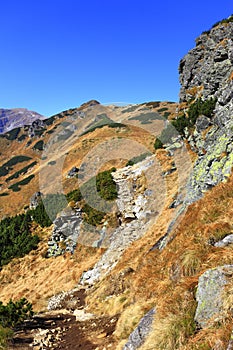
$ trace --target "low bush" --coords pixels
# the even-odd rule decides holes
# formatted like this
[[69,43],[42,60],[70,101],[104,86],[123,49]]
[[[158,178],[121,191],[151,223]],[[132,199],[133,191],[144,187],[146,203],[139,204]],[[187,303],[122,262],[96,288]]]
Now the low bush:
[[[77,204],[77,201],[84,214],[84,221],[94,226],[100,225],[106,214],[101,206],[103,204],[106,202],[100,203],[98,198],[96,198],[94,189],[96,189],[101,198],[107,201],[111,201],[117,198],[117,187],[115,182],[111,173],[117,169],[111,168],[110,170],[104,171],[96,175],[97,176],[90,179],[79,188],[72,191],[67,194],[66,197],[69,202],[73,201]],[[82,194],[83,192],[88,199],[89,203],[94,204],[91,206],[86,202]],[[95,205],[101,207],[100,210],[94,209]]]
[[21,190],[20,186],[23,186],[28,184],[35,176],[33,173],[32,175],[31,175],[20,181],[8,187],[10,189],[14,192],[17,192]]
[[19,177],[20,175],[25,173],[31,168],[37,164],[37,162],[35,161],[33,162],[27,166],[23,168],[16,172],[12,175],[7,178],[6,181],[10,181],[14,179]]
[[145,152],[147,153],[144,153],[138,156],[134,157],[127,162],[126,166],[130,166],[129,165],[131,166],[142,161],[143,160],[147,157],[151,155],[151,153],[149,152]]
[[9,328],[13,328],[23,323],[26,319],[30,319],[33,315],[34,313],[32,308],[32,304],[26,299],[22,298],[14,303],[11,299],[5,306],[0,300],[0,325],[5,328],[7,327]]
[[57,216],[57,214],[63,210],[67,205],[67,202],[63,194],[49,194],[42,200],[36,208],[29,211],[29,213],[35,222],[36,222],[42,227],[49,227]]
[[18,257],[22,257],[30,252],[31,250],[36,249],[39,241],[39,237],[31,234],[31,218],[29,213],[25,214],[18,215],[14,217],[10,217],[3,219],[0,223],[0,267],[10,262],[13,258]]
[[163,148],[163,144],[161,140],[158,138],[156,138],[154,145],[155,150]]
[[43,140],[39,140],[33,147],[33,151],[34,150],[42,151],[44,148],[44,141]]

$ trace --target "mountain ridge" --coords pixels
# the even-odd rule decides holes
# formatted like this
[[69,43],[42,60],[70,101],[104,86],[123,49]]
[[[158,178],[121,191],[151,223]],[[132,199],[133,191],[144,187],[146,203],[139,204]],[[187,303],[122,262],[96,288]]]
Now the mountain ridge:
[[[1,200],[3,213],[27,212],[31,195],[40,189],[43,196],[59,193],[62,187],[67,201],[63,210],[59,209],[54,225],[42,228],[35,219],[31,231],[41,238],[38,249],[3,266],[0,275],[1,284],[0,299],[6,302],[11,298],[25,297],[31,300],[36,311],[46,318],[70,316],[71,328],[79,326],[79,334],[72,333],[73,340],[81,334],[84,343],[77,345],[79,349],[151,350],[232,350],[232,300],[233,296],[232,267],[233,150],[232,59],[233,45],[232,38],[233,24],[230,20],[220,22],[197,39],[196,46],[181,60],[179,69],[181,85],[180,104],[159,101],[126,106],[104,106],[95,101],[60,113],[44,121],[44,125],[36,127],[32,136],[22,129],[16,134],[0,137],[2,194]],[[31,342],[39,349],[65,349],[71,341],[71,334],[64,320],[61,331],[57,326],[44,332],[36,327],[30,332]],[[111,207],[99,200],[92,188],[88,190],[87,184],[106,189],[106,173],[117,186],[117,199]],[[109,331],[107,326],[93,327],[101,318],[110,320],[114,325]],[[82,294],[85,289],[85,305],[79,305],[76,296]],[[71,254],[67,242],[71,242],[74,250]],[[21,183],[34,174],[29,183]],[[39,198],[34,204],[40,208],[41,203]],[[38,162],[30,168],[32,160]],[[73,246],[74,235],[77,244]],[[26,160],[23,156],[32,157]],[[48,256],[48,248],[52,254]]]

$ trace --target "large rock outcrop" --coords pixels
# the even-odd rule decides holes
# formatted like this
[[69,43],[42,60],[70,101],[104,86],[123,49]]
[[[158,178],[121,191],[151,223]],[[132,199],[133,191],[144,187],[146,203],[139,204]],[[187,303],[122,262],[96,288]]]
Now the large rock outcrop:
[[153,307],[140,321],[138,325],[132,333],[131,333],[127,342],[123,348],[123,350],[135,350],[140,348],[140,347],[144,342],[146,338],[151,330],[153,319],[155,313],[155,309]]
[[191,98],[199,96],[203,97],[205,99],[212,97],[217,98],[215,119],[215,123],[219,125],[224,125],[232,118],[233,103],[232,99],[233,95],[233,82],[232,78],[233,66],[233,22],[221,23],[210,30],[201,34],[196,40],[196,47],[189,52],[180,62],[179,68],[181,88],[180,93],[180,102],[187,101]]
[[231,173],[233,162],[233,54],[233,23],[225,21],[215,26],[209,31],[202,33],[196,40],[196,47],[189,52],[180,62],[179,70],[181,87],[180,94],[180,98],[181,102],[195,101],[199,98],[206,100],[212,98],[216,99],[216,103],[213,117],[210,119],[203,115],[197,119],[194,130],[190,135],[187,131],[186,136],[192,149],[197,152],[198,156],[188,186],[188,194],[185,202],[189,204],[202,197],[203,193],[220,182],[226,180]]
[[200,276],[197,289],[196,298],[198,303],[195,315],[195,320],[198,324],[202,328],[206,327],[210,325],[214,322],[221,320],[224,311],[223,306],[223,293],[226,286],[229,282],[229,278],[232,278],[233,270],[233,265],[226,265],[224,266],[220,266],[213,269],[208,270]]

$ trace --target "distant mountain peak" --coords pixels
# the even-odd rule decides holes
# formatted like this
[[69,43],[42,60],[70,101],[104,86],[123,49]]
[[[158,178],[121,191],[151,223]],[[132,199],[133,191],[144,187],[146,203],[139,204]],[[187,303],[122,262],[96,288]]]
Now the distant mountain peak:
[[0,134],[5,133],[15,128],[22,127],[25,125],[30,125],[36,120],[41,119],[45,119],[45,117],[38,113],[34,111],[31,111],[25,108],[20,108],[6,109],[0,108]]

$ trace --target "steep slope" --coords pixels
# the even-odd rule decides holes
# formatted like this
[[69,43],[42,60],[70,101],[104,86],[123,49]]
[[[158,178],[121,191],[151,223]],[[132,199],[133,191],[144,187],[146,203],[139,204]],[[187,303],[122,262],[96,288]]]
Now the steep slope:
[[[131,350],[199,350],[232,350],[232,308],[233,286],[232,278],[233,206],[233,141],[233,108],[231,99],[232,91],[232,17],[220,22],[197,39],[195,47],[180,62],[181,104],[154,102],[121,107],[105,106],[93,101],[53,117],[47,123],[45,128],[39,129],[39,135],[31,137],[29,146],[27,137],[21,142],[17,135],[15,140],[1,139],[4,152],[2,162],[3,181],[13,172],[8,163],[7,147],[22,156],[25,148],[34,160],[34,153],[42,160],[32,171],[35,177],[25,192],[21,187],[21,197],[16,195],[16,202],[25,204],[32,192],[40,190],[45,194],[68,192],[75,189],[68,197],[67,206],[58,216],[54,224],[45,230],[34,223],[34,230],[42,239],[39,248],[23,258],[14,260],[0,270],[1,291],[0,300],[25,296],[31,300],[36,310],[45,311],[47,304],[51,319],[56,314],[67,320],[58,324],[63,329],[59,334],[60,346],[52,334],[57,333],[57,323],[45,334],[38,328],[33,331],[34,343],[38,349],[64,349],[71,344],[71,334],[66,324],[70,322],[71,330],[77,324],[79,333],[72,332],[72,348]],[[118,190],[116,202],[100,199],[97,190],[97,173],[110,169]],[[73,254],[67,252],[62,235],[71,240],[74,230],[78,243]],[[57,253],[48,258],[48,244],[52,234]],[[82,293],[85,288],[85,308],[80,310],[76,293]],[[17,209],[15,203],[10,206],[5,201],[4,213],[13,213]],[[98,323],[100,319],[111,322],[113,326],[108,330],[106,323]],[[3,194],[10,190],[3,183]],[[83,340],[83,347],[78,341],[79,335]],[[7,198],[14,198],[10,191]],[[14,177],[10,180],[16,186]],[[64,315],[69,314],[69,322]],[[100,220],[96,222],[101,210]]]

